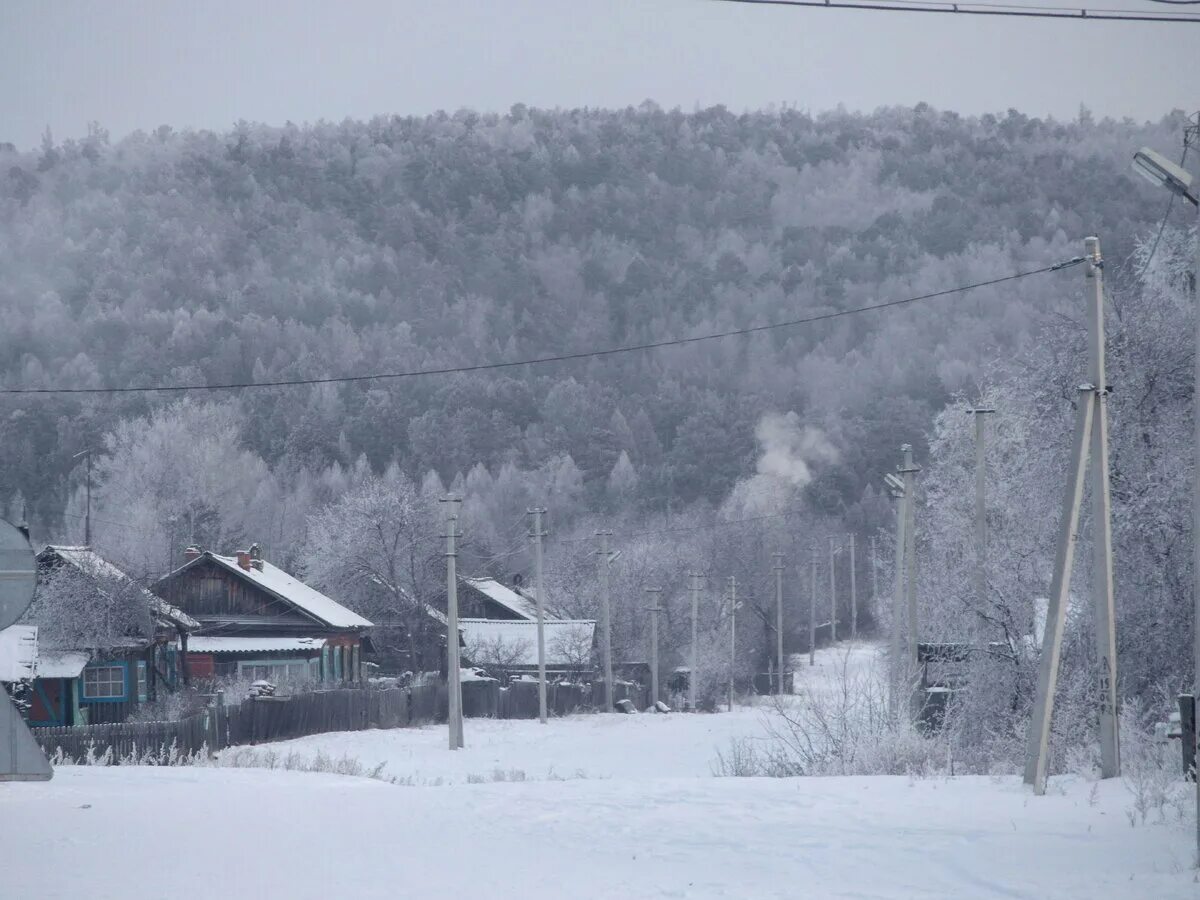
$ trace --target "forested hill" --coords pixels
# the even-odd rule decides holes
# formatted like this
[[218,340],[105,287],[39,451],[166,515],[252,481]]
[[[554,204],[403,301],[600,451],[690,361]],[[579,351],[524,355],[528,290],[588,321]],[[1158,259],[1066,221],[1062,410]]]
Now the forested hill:
[[[243,123],[228,133],[153,131],[111,143],[103,130],[27,153],[0,149],[0,376],[5,387],[167,385],[355,374],[465,365],[699,334],[903,297],[1044,265],[1080,254],[1084,235],[1100,234],[1116,281],[1124,258],[1162,213],[1162,197],[1131,180],[1127,161],[1140,144],[1177,147],[1182,117],[1151,124],[1043,121],[1018,114],[967,118],[922,107],[855,114],[669,112],[648,104],[636,109],[549,111],[515,108],[506,117],[459,114],[276,128]],[[808,327],[574,363],[323,388],[270,389],[240,393],[241,439],[276,472],[313,471],[365,455],[377,469],[394,459],[415,477],[435,468],[446,481],[477,464],[531,468],[568,453],[591,496],[599,496],[624,449],[647,504],[721,499],[755,465],[755,425],[766,411],[791,412],[828,435],[841,461],[822,470],[810,497],[829,512],[859,497],[868,474],[893,465],[900,440],[920,442],[933,414],[955,390],[970,390],[979,365],[1019,343],[1056,298],[1076,296],[1078,269],[912,306]],[[73,455],[125,420],[177,398],[137,393],[118,397],[0,398],[0,499],[23,495],[31,520],[53,531],[72,485]]]

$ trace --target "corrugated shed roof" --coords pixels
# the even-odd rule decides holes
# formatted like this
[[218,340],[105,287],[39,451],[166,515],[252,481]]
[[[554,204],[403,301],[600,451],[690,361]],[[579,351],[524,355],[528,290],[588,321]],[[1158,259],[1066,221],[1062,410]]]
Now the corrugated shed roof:
[[210,558],[231,571],[302,610],[331,627],[346,628],[364,628],[373,626],[371,622],[267,561],[261,561],[261,570],[252,566],[248,571],[238,565],[236,557],[228,557],[206,552],[204,556]]
[[[475,644],[501,642],[509,649],[517,652],[513,664],[537,666],[537,622],[514,620],[497,620],[470,618],[460,620],[460,629],[468,648]],[[578,662],[578,650],[581,645],[591,646],[596,624],[594,620],[547,620],[543,624],[547,664],[554,666],[573,665]],[[564,652],[568,647],[575,652],[569,654]]]
[[151,591],[139,585],[126,573],[110,562],[104,559],[88,546],[77,546],[47,545],[42,552],[51,551],[61,559],[89,577],[96,578],[105,578],[133,584],[154,615],[186,629],[192,630],[200,628],[200,623],[181,610],[173,606]]
[[526,620],[536,620],[536,602],[529,599],[511,588],[492,578],[465,578],[463,581],[498,604]]
[[0,682],[15,682],[34,677],[38,658],[37,626],[27,625],[13,625],[0,631]]
[[[188,651],[196,653],[228,653],[261,652],[305,651],[319,650],[326,645],[326,639],[313,637],[219,637],[193,636],[188,639]],[[178,650],[180,644],[176,641],[174,645]]]

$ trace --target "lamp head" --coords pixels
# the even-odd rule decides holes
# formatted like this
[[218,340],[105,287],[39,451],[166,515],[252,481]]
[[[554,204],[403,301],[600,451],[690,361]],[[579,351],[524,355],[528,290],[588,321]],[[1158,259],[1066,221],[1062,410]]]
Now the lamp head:
[[1132,163],[1133,170],[1151,183],[1165,187],[1173,193],[1185,198],[1194,205],[1198,204],[1197,198],[1191,194],[1190,189],[1194,180],[1191,174],[1156,151],[1144,147],[1135,153]]

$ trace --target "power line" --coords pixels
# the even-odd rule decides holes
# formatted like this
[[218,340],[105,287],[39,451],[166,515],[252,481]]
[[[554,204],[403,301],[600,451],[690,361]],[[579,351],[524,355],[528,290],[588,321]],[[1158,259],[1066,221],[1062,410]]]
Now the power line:
[[233,390],[350,383],[440,375],[468,373],[601,357],[697,343],[730,337],[760,333],[888,309],[921,301],[938,298],[1055,271],[1083,262],[1083,257],[1075,257],[1052,265],[916,296],[773,323],[700,335],[604,349],[530,358],[513,361],[375,374],[254,382],[242,382],[213,385],[172,385],[156,387],[44,388],[0,388],[0,394],[12,395],[53,394],[112,394]]
[[1200,23],[1200,17],[1164,12],[1150,12],[1130,10],[1091,10],[1083,8],[979,3],[962,3],[913,0],[887,0],[873,3],[835,2],[828,0],[714,0],[714,2],[783,7],[841,9],[938,14],[1043,18],[1065,20],[1185,23]]
[[[633,538],[666,534],[672,534],[691,533],[719,528],[763,521],[790,518],[798,513],[792,512],[773,514],[738,519],[722,520],[695,526],[686,526],[648,530],[637,532],[624,532],[614,533],[611,537]],[[594,539],[590,537],[559,539],[560,544],[578,543]]]

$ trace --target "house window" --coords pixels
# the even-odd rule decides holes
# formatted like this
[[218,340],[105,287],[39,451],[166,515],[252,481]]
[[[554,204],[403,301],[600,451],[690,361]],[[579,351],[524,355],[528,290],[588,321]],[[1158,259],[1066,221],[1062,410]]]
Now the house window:
[[102,666],[89,666],[83,670],[83,699],[96,701],[100,700],[119,701],[126,699],[126,667],[122,664]]
[[266,680],[276,684],[292,682],[304,682],[312,679],[313,669],[308,659],[281,659],[277,660],[238,661],[238,674],[240,678],[254,681],[259,680]]
[[144,661],[138,661],[136,665],[137,667],[137,698],[139,703],[145,703],[148,699],[148,676],[147,663]]

